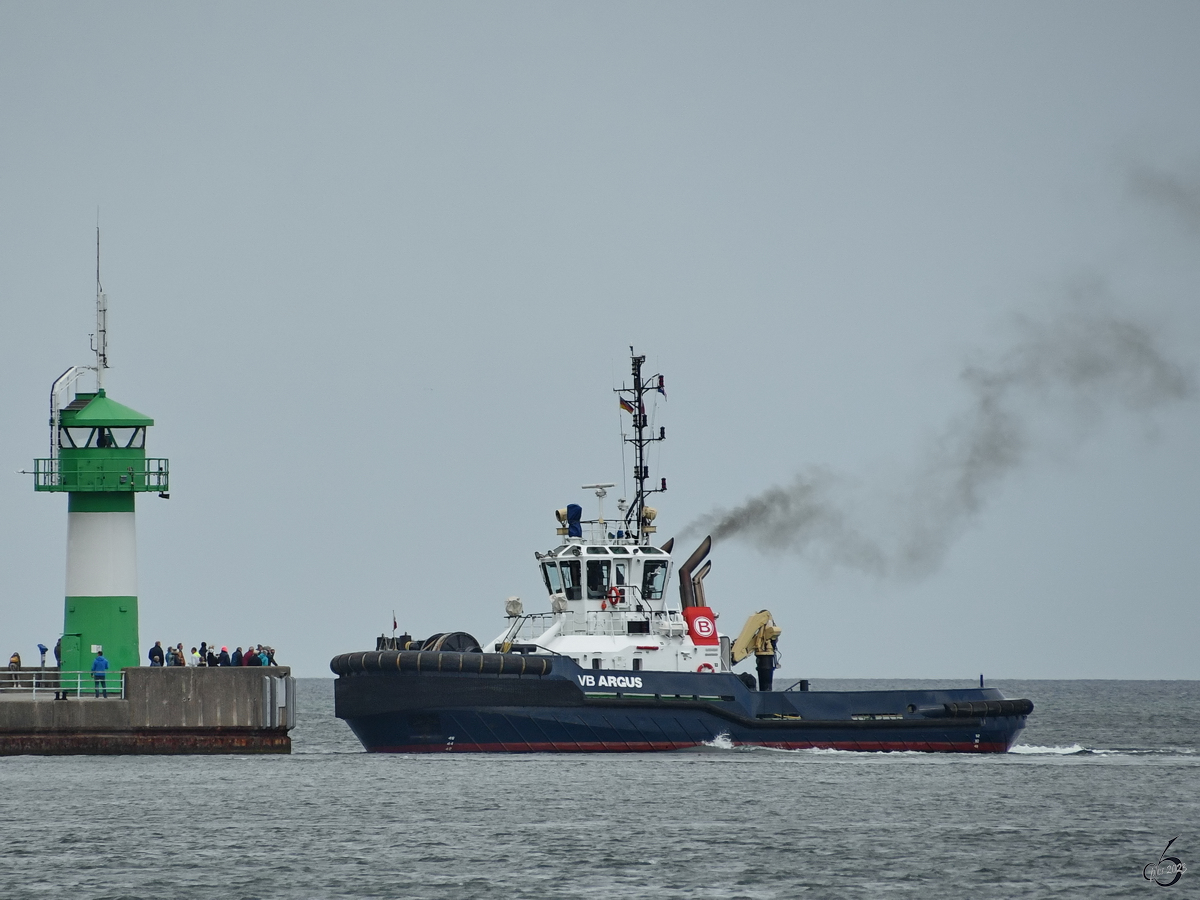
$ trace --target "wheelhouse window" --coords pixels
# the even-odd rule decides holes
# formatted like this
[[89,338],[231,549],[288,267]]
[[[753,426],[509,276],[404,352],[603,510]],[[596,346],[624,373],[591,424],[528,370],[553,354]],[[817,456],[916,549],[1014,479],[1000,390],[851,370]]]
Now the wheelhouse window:
[[609,588],[610,563],[606,561],[591,560],[587,561],[587,595],[589,599],[605,599]]
[[543,571],[543,578],[549,593],[554,594],[562,592],[562,580],[559,569],[558,564],[554,563],[544,563],[542,567]]
[[562,591],[565,595],[567,600],[581,600],[581,565],[579,560],[570,560],[561,562]]
[[645,599],[652,600],[662,599],[667,573],[667,562],[659,560],[645,561],[643,568],[643,577],[642,594]]

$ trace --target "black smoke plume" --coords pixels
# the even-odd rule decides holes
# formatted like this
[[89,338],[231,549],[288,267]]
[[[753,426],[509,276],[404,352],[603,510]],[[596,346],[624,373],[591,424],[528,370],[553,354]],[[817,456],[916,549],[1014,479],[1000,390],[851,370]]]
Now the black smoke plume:
[[1167,357],[1149,325],[1103,311],[1095,290],[1089,290],[1050,319],[1017,318],[1011,345],[987,364],[966,365],[960,378],[971,399],[964,412],[950,419],[895,488],[873,488],[822,468],[801,473],[790,485],[773,487],[731,509],[718,509],[692,523],[684,533],[711,533],[715,541],[740,539],[764,551],[799,555],[823,569],[846,568],[885,578],[918,579],[933,571],[983,507],[991,491],[1028,460],[1055,424],[1068,424],[1070,446],[1082,441],[1109,411],[1126,410],[1140,415],[1191,396],[1194,388],[1190,371]]

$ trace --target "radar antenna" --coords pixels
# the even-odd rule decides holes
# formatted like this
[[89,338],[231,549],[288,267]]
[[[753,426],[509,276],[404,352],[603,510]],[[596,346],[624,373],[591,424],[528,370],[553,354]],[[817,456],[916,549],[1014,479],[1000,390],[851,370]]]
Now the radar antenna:
[[634,445],[635,455],[633,472],[636,494],[625,515],[625,532],[640,544],[648,544],[650,533],[654,530],[646,519],[646,498],[655,493],[666,492],[666,479],[662,478],[659,487],[647,487],[646,483],[649,478],[649,468],[646,462],[646,448],[651,444],[665,439],[665,428],[660,426],[658,435],[648,434],[648,418],[645,408],[645,395],[656,390],[665,396],[664,377],[660,374],[644,378],[642,372],[645,356],[636,355],[630,346],[633,381],[633,388],[622,387],[615,390],[620,396],[621,407],[633,415],[633,436],[623,435],[623,441]]

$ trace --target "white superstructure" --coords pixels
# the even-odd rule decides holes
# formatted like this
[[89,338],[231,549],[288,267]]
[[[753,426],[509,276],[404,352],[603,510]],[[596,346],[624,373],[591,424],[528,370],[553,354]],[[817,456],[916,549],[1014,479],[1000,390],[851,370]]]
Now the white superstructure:
[[584,668],[629,670],[730,672],[730,639],[717,631],[714,614],[703,604],[699,578],[691,587],[700,586],[700,604],[690,606],[685,617],[680,598],[671,598],[668,588],[674,566],[668,542],[664,549],[624,537],[611,537],[602,518],[578,523],[590,536],[564,537],[564,543],[545,553],[535,553],[551,607],[549,612],[525,614],[520,603],[508,602],[510,626],[482,648],[489,653],[510,650],[568,656]]

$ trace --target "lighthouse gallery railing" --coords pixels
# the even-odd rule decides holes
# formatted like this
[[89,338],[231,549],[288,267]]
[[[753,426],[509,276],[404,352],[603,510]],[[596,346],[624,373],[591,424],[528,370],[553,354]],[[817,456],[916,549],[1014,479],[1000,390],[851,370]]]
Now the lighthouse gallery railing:
[[65,460],[41,458],[35,460],[35,490],[76,492],[169,491],[169,460],[162,458],[114,457],[92,459],[71,459]]

